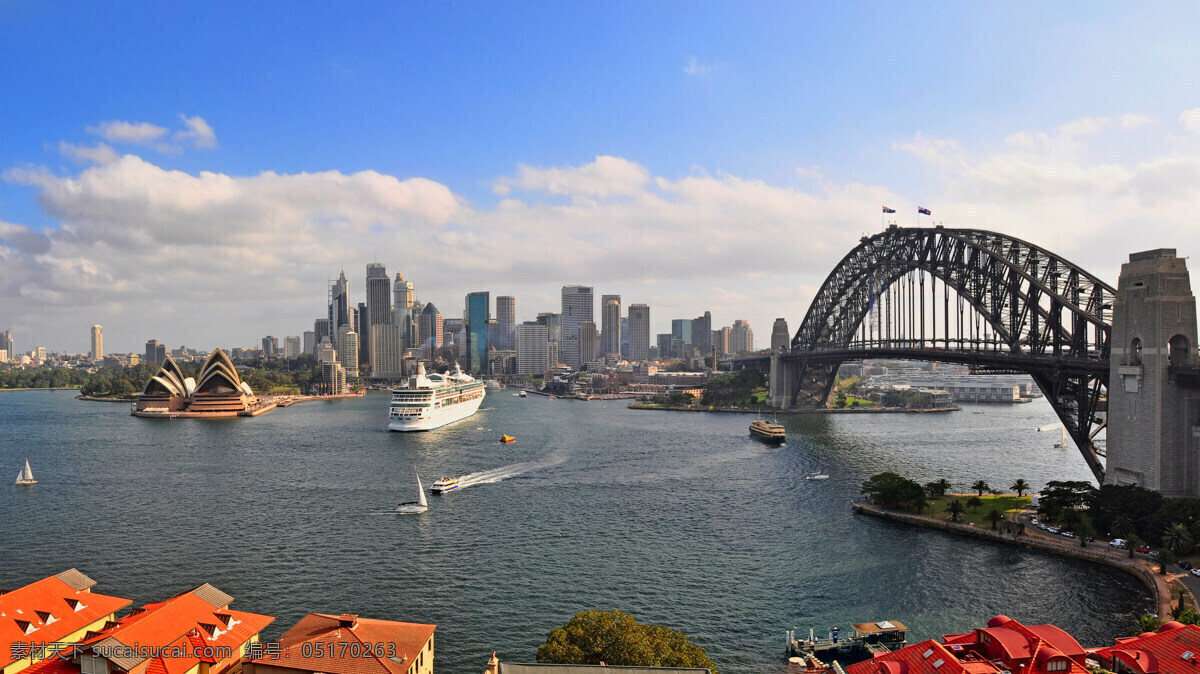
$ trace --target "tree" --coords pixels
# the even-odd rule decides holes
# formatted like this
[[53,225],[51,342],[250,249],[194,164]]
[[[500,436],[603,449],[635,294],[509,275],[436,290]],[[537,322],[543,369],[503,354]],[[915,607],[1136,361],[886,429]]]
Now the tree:
[[1060,514],[1058,521],[1064,530],[1074,532],[1082,524],[1082,517],[1079,511],[1072,509],[1066,509]]
[[1074,530],[1079,538],[1081,547],[1087,547],[1087,537],[1091,532],[1091,528],[1086,520],[1085,521],[1081,515],[1079,521]]
[[970,486],[971,489],[977,491],[979,496],[982,496],[985,491],[989,491],[990,487],[987,482],[982,480],[979,480]]
[[874,475],[863,483],[861,493],[868,494],[873,502],[883,505],[902,505],[909,504],[917,494],[924,494],[924,489],[917,483],[890,472],[885,472]]
[[938,498],[943,497],[952,485],[948,480],[943,478],[934,482],[930,482],[925,485],[926,493],[931,497]]
[[951,521],[957,522],[959,517],[964,511],[964,507],[960,499],[951,499],[946,506],[945,511],[950,514]]
[[990,523],[993,530],[997,529],[997,523],[1005,518],[999,509],[995,508],[991,508],[985,515],[985,519]]
[[1136,621],[1133,629],[1128,636],[1135,636],[1147,632],[1157,632],[1162,624],[1162,620],[1152,615],[1142,615]]
[[967,501],[967,507],[973,512],[977,511],[978,508],[982,505],[982,501],[980,497],[976,496],[971,496]]
[[537,662],[542,663],[598,665],[602,662],[611,665],[660,667],[708,668],[715,674],[718,669],[700,647],[691,643],[683,633],[659,625],[640,624],[631,616],[619,610],[609,611],[590,610],[578,613],[562,627],[552,630],[537,651]]
[[923,510],[927,508],[929,504],[924,493],[917,493],[911,498],[907,504],[915,510],[918,514],[922,514]]
[[1136,548],[1141,546],[1142,542],[1136,533],[1130,533],[1126,540],[1126,546],[1128,550],[1129,557],[1133,559],[1134,553]]
[[1185,525],[1178,523],[1174,523],[1167,527],[1162,536],[1163,545],[1179,556],[1185,555],[1192,550],[1194,543],[1190,530]]
[[1030,485],[1023,479],[1018,479],[1009,487],[1018,494],[1019,497],[1023,496],[1026,491],[1030,491],[1031,489]]
[[1159,549],[1157,552],[1157,561],[1159,565],[1159,570],[1161,574],[1165,575],[1168,573],[1169,567],[1177,561],[1176,555],[1168,548],[1164,547]]
[[1126,538],[1135,532],[1135,528],[1133,520],[1128,514],[1122,513],[1112,520],[1111,531],[1117,538]]

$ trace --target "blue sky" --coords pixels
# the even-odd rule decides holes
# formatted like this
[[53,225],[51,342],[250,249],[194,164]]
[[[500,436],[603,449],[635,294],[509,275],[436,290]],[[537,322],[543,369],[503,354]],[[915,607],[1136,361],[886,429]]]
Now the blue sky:
[[[653,329],[664,332],[671,318],[713,311],[715,325],[748,318],[762,341],[777,314],[798,325],[814,288],[861,234],[877,230],[880,200],[893,200],[907,226],[918,203],[950,225],[980,226],[1039,236],[1110,278],[1133,242],[1123,233],[1134,220],[1158,222],[1169,246],[1196,243],[1185,218],[1166,223],[1151,195],[1171,194],[1169,214],[1191,207],[1197,195],[1178,184],[1200,153],[1184,115],[1200,106],[1198,5],[1161,3],[1135,11],[1116,3],[174,3],[80,4],[0,2],[0,221],[0,326],[12,325],[21,344],[83,351],[91,322],[105,323],[111,349],[133,350],[148,337],[203,346],[251,344],[262,334],[300,334],[318,313],[323,281],[344,265],[359,296],[364,263],[378,257],[417,282],[419,298],[457,308],[463,292],[480,288],[518,295],[519,318],[555,308],[558,284],[585,283],[652,305]],[[275,274],[289,279],[273,292],[241,297],[235,325],[217,327],[210,317],[230,314],[206,297],[149,295],[148,259],[203,260],[217,251],[229,264],[222,272],[231,288],[262,288]],[[363,171],[395,179],[371,209],[345,202],[361,193]],[[1053,195],[1012,175],[1044,170],[1073,178]],[[560,256],[568,278],[529,269],[545,256]],[[137,141],[113,131],[112,122],[147,125]],[[437,188],[398,205],[393,193],[415,186]],[[655,252],[622,269],[623,252],[640,246]],[[310,245],[283,251],[277,244],[289,229]],[[227,182],[237,194],[218,204],[203,199]],[[327,172],[319,189],[288,178]],[[421,252],[462,258],[430,267]],[[167,204],[146,205],[174,189],[188,193]],[[87,277],[83,291],[72,292],[71,270]],[[745,253],[757,248],[780,248],[763,260]],[[755,245],[720,239],[732,230]],[[260,219],[229,217],[257,207]],[[313,199],[302,209],[291,189]],[[661,238],[642,239],[662,221]],[[199,118],[207,136],[185,123]],[[489,253],[512,264],[487,264]],[[148,297],[161,312],[147,317]],[[1075,234],[1092,229],[1091,244]]]

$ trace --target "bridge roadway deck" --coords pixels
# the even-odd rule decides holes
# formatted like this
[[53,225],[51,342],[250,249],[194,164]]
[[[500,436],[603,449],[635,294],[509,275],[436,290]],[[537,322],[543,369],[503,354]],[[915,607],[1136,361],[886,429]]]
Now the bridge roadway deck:
[[[1082,358],[1063,356],[1029,354],[1006,351],[941,349],[929,347],[921,348],[861,348],[847,347],[788,353],[781,358],[784,362],[835,363],[867,359],[886,359],[936,361],[966,365],[976,370],[998,372],[1056,372],[1069,376],[1090,376],[1108,378],[1111,361],[1107,358],[1096,357]],[[738,358],[734,362],[744,367],[754,367],[765,372],[770,370],[770,356]]]

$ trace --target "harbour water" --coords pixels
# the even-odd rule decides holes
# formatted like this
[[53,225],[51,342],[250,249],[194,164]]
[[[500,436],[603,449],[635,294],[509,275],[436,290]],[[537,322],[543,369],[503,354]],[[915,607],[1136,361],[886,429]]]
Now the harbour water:
[[[1001,489],[1022,477],[1037,487],[1052,479],[1091,479],[1075,448],[1057,449],[1053,413],[1044,401],[1014,406],[970,406],[951,414],[782,417],[788,443],[774,448],[750,439],[745,415],[634,411],[619,401],[576,402],[490,391],[479,413],[462,423],[427,433],[387,433],[388,394],[294,406],[259,417],[222,420],[148,420],[131,418],[125,405],[75,401],[73,391],[0,392],[0,466],[14,476],[27,456],[40,484],[0,488],[0,587],[13,587],[76,566],[100,582],[95,590],[149,603],[208,581],[235,597],[234,608],[277,616],[263,637],[274,638],[309,610],[438,624],[436,668],[446,672],[479,672],[493,648],[504,661],[531,661],[547,633],[582,609],[622,609],[641,620],[680,629],[708,652],[723,673],[784,671],[784,632],[888,618],[900,619],[918,640],[978,626],[996,614],[1060,625],[1088,647],[1109,643],[1152,603],[1148,591],[1129,575],[1083,562],[853,515],[848,505],[867,476],[887,469],[924,482],[944,477],[961,489],[980,478]],[[397,502],[414,500],[414,471],[428,484],[439,477],[475,474],[466,488],[430,499],[428,514],[403,516],[388,514]],[[806,482],[803,475],[821,469],[831,479]],[[499,444],[501,432],[517,436],[517,443]]]

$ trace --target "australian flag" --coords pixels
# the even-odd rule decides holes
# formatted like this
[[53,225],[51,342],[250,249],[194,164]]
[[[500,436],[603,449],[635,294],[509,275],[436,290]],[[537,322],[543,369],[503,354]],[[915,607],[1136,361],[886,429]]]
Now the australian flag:
[[894,209],[885,206],[882,207],[882,212],[885,213],[894,213],[897,211]]
[[931,215],[931,211],[928,209],[923,207],[919,207],[918,209],[918,213],[921,214],[927,215]]

